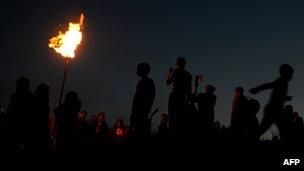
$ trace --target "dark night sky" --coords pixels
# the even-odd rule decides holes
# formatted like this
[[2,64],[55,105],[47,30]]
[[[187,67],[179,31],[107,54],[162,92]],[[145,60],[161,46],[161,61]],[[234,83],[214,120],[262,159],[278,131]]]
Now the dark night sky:
[[[292,103],[297,111],[303,113],[304,90],[304,82],[301,76],[304,70],[303,66],[304,28],[304,2],[298,3],[287,1],[230,1],[226,0],[210,1],[179,0],[171,1],[161,0],[145,1],[139,0],[75,1],[71,0],[61,1],[53,1],[1,2],[0,9],[1,25],[0,40],[1,57],[0,70],[1,82],[0,93],[1,91],[0,104],[6,105],[13,91],[16,78],[22,75],[28,75],[32,80],[32,91],[42,80],[48,80],[51,84],[51,99],[55,106],[58,99],[64,64],[63,59],[47,46],[49,38],[57,34],[60,29],[64,29],[69,21],[77,21],[81,11],[85,14],[85,25],[83,42],[70,69],[66,90],[76,90],[83,101],[83,108],[91,113],[102,111],[106,112],[111,124],[116,117],[122,117],[127,123],[129,115],[137,78],[135,74],[136,65],[140,62],[148,62],[152,67],[151,76],[157,85],[157,95],[154,106],[160,108],[160,112],[167,112],[167,102],[170,88],[165,85],[164,78],[169,67],[174,65],[176,56],[185,56],[187,60],[187,68],[194,76],[198,73],[203,73],[205,77],[204,85],[213,83],[217,88],[218,101],[216,107],[216,119],[221,121],[224,125],[229,125],[231,105],[233,90],[236,86],[242,86],[246,89],[262,83],[274,80],[278,75],[278,67],[283,61],[294,66],[296,72],[294,78],[290,83],[290,95],[294,96]],[[254,96],[264,106],[268,99],[270,91]]]

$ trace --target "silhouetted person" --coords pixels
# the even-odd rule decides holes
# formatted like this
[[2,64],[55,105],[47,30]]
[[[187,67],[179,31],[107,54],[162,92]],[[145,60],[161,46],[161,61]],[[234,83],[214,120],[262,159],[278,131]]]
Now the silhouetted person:
[[88,115],[87,111],[83,111],[79,113],[78,119],[76,124],[76,128],[78,140],[78,143],[82,145],[82,144],[86,143],[89,137],[90,133],[90,126],[88,121],[87,120],[87,113]]
[[233,99],[233,104],[231,116],[231,127],[230,127],[233,134],[238,139],[242,139],[251,142],[256,142],[258,139],[258,120],[256,116],[256,115],[259,110],[259,102],[252,98],[246,97],[244,94],[244,89],[241,87],[237,87],[235,90],[235,95]]
[[169,134],[168,121],[169,121],[168,119],[168,115],[164,113],[160,115],[160,123],[158,128],[157,135],[158,137],[163,139],[164,138],[168,138]]
[[32,142],[33,147],[36,151],[45,152],[51,144],[49,132],[48,123],[50,107],[49,95],[49,91],[50,87],[48,82],[44,82],[40,84],[39,84],[35,92],[34,93],[34,103],[33,114],[31,120],[33,122],[29,123],[31,126],[31,131],[30,131]]
[[240,133],[244,131],[245,123],[245,116],[247,111],[248,105],[248,101],[246,97],[244,95],[244,90],[242,87],[238,87],[234,90],[235,92],[235,94],[233,100],[232,106],[231,121],[231,125],[230,127],[233,132],[239,135]]
[[77,130],[77,134],[81,136],[87,136],[88,132],[89,132],[89,128],[90,126],[88,121],[87,120],[87,113],[88,115],[87,111],[83,111],[79,113],[78,119],[76,125]]
[[[190,99],[190,103],[187,108],[187,117],[189,117],[188,121],[189,121],[188,129],[190,129],[199,130],[196,128],[198,128],[202,125],[200,115],[196,106],[197,100],[197,94],[199,83],[200,82],[203,80],[203,76],[201,75],[196,75],[195,79],[194,88],[194,92],[191,94]],[[193,133],[196,133],[194,130]]]
[[253,98],[247,97],[248,101],[248,106],[246,114],[244,120],[245,118],[245,133],[247,137],[246,137],[249,141],[253,142],[257,142],[259,139],[258,131],[259,127],[259,122],[257,116],[258,111],[259,113],[260,108],[260,104],[257,100]]
[[109,129],[108,125],[106,121],[106,117],[105,113],[101,112],[97,115],[97,120],[95,128],[95,139],[97,144],[102,144],[107,143],[108,133]]
[[298,112],[294,112],[293,117],[293,123],[292,121],[293,129],[293,139],[294,141],[298,141],[299,143],[303,143],[304,139],[304,126],[303,119],[299,114]]
[[94,127],[94,129],[97,124],[97,119],[96,115],[92,115],[90,118],[90,126]]
[[211,137],[213,138],[213,141],[211,142],[218,143],[222,143],[224,139],[224,131],[223,131],[221,123],[219,121],[215,121],[213,126],[213,130],[211,132],[213,133]]
[[208,129],[212,129],[214,125],[214,109],[216,102],[217,97],[214,95],[215,87],[211,85],[207,85],[205,88],[205,92],[203,93],[199,93],[196,97],[195,101],[197,102],[198,110],[198,118],[200,127],[206,128]]
[[89,124],[90,126],[90,135],[94,137],[96,133],[97,119],[96,115],[92,115],[90,118]]
[[105,137],[107,133],[109,128],[107,122],[106,123],[105,113],[101,112],[97,115],[97,121],[95,131],[96,131],[96,135],[99,136]]
[[170,68],[166,81],[167,86],[168,85],[172,85],[172,92],[170,93],[169,100],[168,108],[169,120],[169,128],[174,134],[176,133],[180,133],[184,131],[187,125],[187,113],[186,115],[187,105],[189,104],[192,88],[192,76],[189,72],[185,70],[186,60],[182,57],[178,57],[176,63],[176,68],[174,69]]
[[286,105],[280,119],[279,120],[277,124],[278,124],[278,128],[280,132],[280,137],[282,140],[291,141],[293,132],[292,127],[293,129],[293,123],[294,113],[293,106],[289,105]]
[[30,131],[29,123],[31,123],[30,118],[30,114],[31,116],[33,111],[32,108],[33,96],[29,89],[30,81],[28,78],[24,77],[20,77],[16,82],[16,86],[15,93],[11,96],[11,100],[8,106],[7,115],[8,115],[9,123],[9,135],[11,142],[10,144],[14,150],[18,150],[23,147],[27,147],[29,143],[29,129]]
[[75,91],[71,91],[66,94],[64,103],[63,103],[57,107],[54,111],[55,117],[56,115],[57,133],[56,145],[60,150],[64,149],[73,148],[75,144],[76,132],[76,123],[78,114],[81,108],[81,102],[76,92]]
[[117,119],[113,128],[113,133],[114,133],[113,137],[114,143],[118,144],[125,143],[126,141],[127,136],[127,132],[126,128],[122,119]]
[[135,129],[135,131],[136,135],[142,137],[142,136],[146,136],[150,133],[148,132],[149,128],[149,114],[151,110],[155,96],[155,87],[154,83],[152,79],[148,77],[149,71],[150,73],[150,68],[149,64],[145,63],[141,63],[137,65],[137,76],[141,78],[138,82],[136,86],[136,90],[135,95],[133,101],[132,111],[130,119],[131,123],[131,127]]
[[294,71],[292,67],[290,65],[286,64],[282,64],[280,67],[279,71],[280,73],[280,77],[275,80],[275,81],[261,85],[250,90],[251,94],[255,94],[261,91],[269,89],[272,89],[272,92],[269,103],[267,105],[264,110],[264,116],[261,122],[259,129],[258,135],[260,136],[266,132],[272,124],[276,123],[278,127],[280,130],[278,123],[283,113],[284,107],[284,105],[286,101],[290,101],[293,97],[287,95],[288,91],[288,82],[292,79]]

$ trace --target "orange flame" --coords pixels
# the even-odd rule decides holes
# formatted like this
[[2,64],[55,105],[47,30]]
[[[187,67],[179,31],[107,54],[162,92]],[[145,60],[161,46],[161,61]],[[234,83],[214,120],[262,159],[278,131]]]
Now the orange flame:
[[57,53],[60,53],[63,57],[68,58],[74,58],[75,56],[75,52],[77,47],[81,42],[82,38],[82,34],[81,29],[83,24],[84,16],[82,13],[80,17],[79,23],[74,23],[70,22],[69,25],[69,29],[64,34],[60,31],[59,30],[59,35],[55,37],[52,37],[49,41],[49,47],[54,49]]

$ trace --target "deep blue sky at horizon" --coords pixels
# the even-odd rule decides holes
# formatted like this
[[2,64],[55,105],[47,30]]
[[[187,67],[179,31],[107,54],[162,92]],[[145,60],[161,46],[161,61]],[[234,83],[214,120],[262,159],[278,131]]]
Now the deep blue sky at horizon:
[[[1,57],[0,69],[1,83],[0,90],[1,94],[0,104],[8,104],[10,95],[14,92],[15,79],[22,75],[28,75],[32,80],[32,91],[42,80],[48,80],[51,84],[51,99],[55,106],[58,99],[63,72],[64,62],[61,57],[48,48],[48,39],[57,34],[59,30],[66,28],[69,21],[76,21],[82,11],[85,15],[84,40],[70,68],[67,83],[66,90],[76,90],[83,102],[83,109],[93,114],[104,110],[111,124],[116,117],[121,117],[128,123],[129,116],[137,78],[135,73],[137,63],[146,62],[152,66],[151,76],[155,81],[157,92],[154,108],[159,108],[161,112],[167,112],[167,102],[170,88],[165,85],[164,79],[169,67],[173,67],[177,56],[184,56],[187,60],[187,69],[194,75],[203,74],[205,78],[203,85],[212,84],[217,88],[216,93],[218,97],[216,108],[216,119],[228,126],[230,121],[231,102],[233,95],[233,89],[237,86],[242,86],[247,90],[252,87],[267,82],[272,81],[278,77],[278,68],[281,63],[289,63],[294,67],[295,71],[294,79],[290,82],[290,89],[289,94],[294,97],[290,103],[303,117],[304,108],[302,104],[304,100],[304,82],[302,78],[303,69],[304,23],[304,2],[276,1],[209,1],[181,0],[171,1],[165,0],[143,1],[135,0],[125,1],[121,0],[111,1],[61,1],[57,0],[43,2],[27,1],[29,2],[1,1],[0,10],[1,24],[0,33],[1,39],[0,43]],[[270,92],[266,91],[256,96],[246,94],[259,100],[263,106],[267,103]]]

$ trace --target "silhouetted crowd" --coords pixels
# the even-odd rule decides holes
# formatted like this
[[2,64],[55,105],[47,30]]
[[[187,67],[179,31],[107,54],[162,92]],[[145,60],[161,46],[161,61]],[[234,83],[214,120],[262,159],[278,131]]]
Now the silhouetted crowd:
[[279,69],[279,77],[273,81],[251,89],[250,93],[254,94],[267,89],[272,90],[270,99],[264,110],[264,115],[260,124],[256,115],[260,110],[260,104],[258,100],[244,95],[245,91],[240,85],[234,89],[235,94],[232,101],[231,120],[230,127],[221,126],[220,122],[214,120],[215,109],[217,98],[215,94],[216,89],[214,85],[206,84],[204,92],[198,92],[198,87],[204,78],[200,75],[196,76],[192,87],[192,76],[186,69],[186,59],[180,56],[176,62],[176,68],[170,68],[166,78],[166,84],[173,89],[169,94],[168,109],[168,114],[164,113],[160,115],[159,127],[155,135],[151,133],[152,116],[158,111],[151,111],[157,93],[153,79],[149,77],[150,65],[146,63],[137,64],[137,75],[140,79],[137,83],[130,117],[130,127],[125,126],[124,121],[119,117],[112,128],[108,125],[105,112],[101,112],[88,118],[88,112],[81,109],[82,102],[75,91],[68,92],[63,103],[58,105],[53,112],[55,117],[50,117],[50,102],[49,97],[50,85],[46,82],[40,83],[33,94],[29,89],[31,81],[25,77],[20,77],[16,82],[16,88],[7,108],[1,108],[0,123],[1,146],[12,152],[28,151],[35,152],[59,151],[72,150],[79,147],[92,148],[99,148],[104,145],[119,144],[139,144],[147,142],[165,143],[185,139],[191,142],[200,139],[216,142],[229,140],[247,143],[258,143],[262,135],[269,129],[272,124],[276,124],[279,131],[279,135],[274,136],[273,140],[295,144],[303,143],[304,131],[303,120],[291,105],[285,105],[286,101],[291,101],[292,97],[288,95],[288,83],[292,79],[294,71],[290,65],[282,64]]

